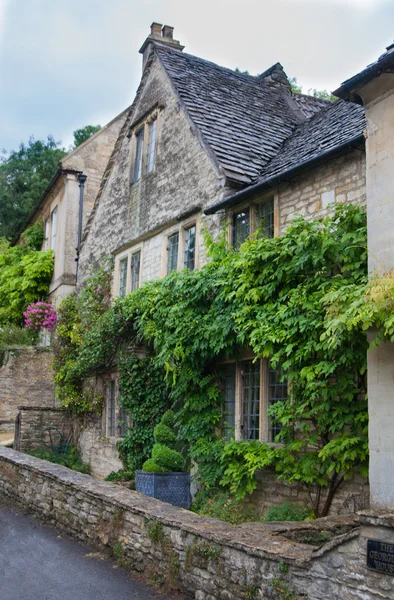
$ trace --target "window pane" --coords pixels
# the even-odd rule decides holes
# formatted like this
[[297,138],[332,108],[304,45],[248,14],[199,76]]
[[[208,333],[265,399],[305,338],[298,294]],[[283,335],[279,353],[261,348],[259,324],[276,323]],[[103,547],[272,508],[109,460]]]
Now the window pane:
[[[268,379],[268,407],[279,401],[285,401],[287,398],[287,382],[281,382],[282,371],[279,366],[274,369],[269,366]],[[281,424],[274,421],[272,417],[268,417],[268,440],[274,443],[276,435],[281,431]]]
[[135,290],[135,289],[139,288],[140,276],[140,266],[141,252],[139,251],[135,253],[134,253],[131,258],[131,291]]
[[141,176],[142,166],[143,153],[144,137],[144,127],[138,131],[135,136],[136,140],[136,144],[135,159],[133,171],[133,183],[139,180]]
[[148,147],[147,150],[147,161],[146,172],[149,173],[154,169],[155,156],[156,136],[156,131],[157,121],[155,118],[149,125]]
[[193,226],[185,230],[185,234],[184,243],[185,243],[184,250],[184,267],[194,271],[195,265],[195,258],[196,236],[196,226]]
[[128,260],[127,258],[120,261],[119,272],[119,296],[122,297],[126,295],[127,276]]
[[51,215],[51,230],[52,228],[51,237],[51,249],[55,250],[56,248],[57,225],[57,210],[58,212],[57,206],[53,211]]
[[49,248],[49,242],[50,224],[50,219],[48,218],[45,222],[45,235],[44,248],[47,249]]
[[243,364],[242,384],[243,404],[243,418],[242,427],[244,439],[253,440],[259,440],[259,434],[260,400],[260,359],[255,362],[246,360]]
[[224,394],[225,398],[224,409],[225,412],[224,417],[225,422],[224,429],[224,436],[229,439],[234,436],[235,424],[235,404],[236,382],[236,363],[225,365]]
[[177,269],[178,259],[179,234],[178,232],[171,235],[168,239],[168,243],[167,250],[168,254],[167,267],[167,275],[172,271]]
[[127,410],[124,408],[120,408],[119,413],[118,427],[118,431],[119,437],[124,437],[126,434],[128,426]]
[[107,393],[107,436],[111,437],[115,436],[115,382],[110,380]]
[[274,237],[274,199],[272,198],[257,206],[257,224],[258,228],[262,231],[263,235],[267,237]]
[[250,233],[250,209],[248,208],[233,215],[232,238],[234,248],[239,248],[242,243],[246,240]]

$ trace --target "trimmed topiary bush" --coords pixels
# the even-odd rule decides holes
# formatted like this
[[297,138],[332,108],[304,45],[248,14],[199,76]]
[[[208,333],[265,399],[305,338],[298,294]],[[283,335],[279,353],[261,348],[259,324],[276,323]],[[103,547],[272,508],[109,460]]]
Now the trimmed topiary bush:
[[176,436],[173,430],[169,427],[161,422],[154,428],[154,438],[156,442],[162,444],[166,445],[171,446],[176,442]]
[[163,444],[156,443],[152,450],[152,458],[155,463],[166,472],[179,472],[183,471],[185,465],[185,461],[183,456],[179,452],[168,447]]
[[142,466],[142,470],[146,472],[159,473],[160,473],[164,472],[163,468],[159,467],[152,458],[150,458],[144,462]]
[[155,443],[152,450],[152,457],[145,462],[142,467],[142,471],[155,473],[174,472],[182,472],[185,467],[185,460],[181,453],[174,449],[177,438],[173,430],[174,422],[174,412],[169,410],[163,416],[160,422],[154,429],[154,435]]

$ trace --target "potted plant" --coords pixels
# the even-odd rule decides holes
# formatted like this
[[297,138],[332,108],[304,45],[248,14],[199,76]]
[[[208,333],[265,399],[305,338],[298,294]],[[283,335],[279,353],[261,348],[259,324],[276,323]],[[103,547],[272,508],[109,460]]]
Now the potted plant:
[[190,505],[190,473],[185,471],[185,460],[181,453],[174,448],[177,439],[174,430],[174,415],[172,411],[167,411],[163,416],[160,422],[154,429],[154,437],[155,443],[152,450],[152,457],[143,463],[142,470],[136,470],[136,491],[176,506],[188,509]]

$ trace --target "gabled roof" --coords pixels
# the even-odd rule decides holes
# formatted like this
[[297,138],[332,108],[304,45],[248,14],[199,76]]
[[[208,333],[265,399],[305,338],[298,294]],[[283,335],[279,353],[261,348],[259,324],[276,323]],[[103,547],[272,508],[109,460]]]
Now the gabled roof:
[[287,79],[280,64],[276,64],[261,75],[256,77],[236,72],[213,63],[179,51],[157,45],[156,51],[180,98],[190,118],[213,153],[228,179],[233,182],[242,185],[247,185],[256,180],[263,167],[275,156],[283,144],[300,122],[321,108],[326,103],[306,96],[294,100]]
[[355,92],[380,75],[386,73],[394,73],[394,42],[386,48],[386,52],[381,55],[378,60],[372,63],[359,73],[345,81],[334,93],[336,96],[353,101],[361,101],[354,92]]

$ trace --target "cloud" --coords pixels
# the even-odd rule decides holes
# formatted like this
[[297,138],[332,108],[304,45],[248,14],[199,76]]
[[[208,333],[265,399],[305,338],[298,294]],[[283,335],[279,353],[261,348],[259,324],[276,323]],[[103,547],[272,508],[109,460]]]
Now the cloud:
[[5,24],[5,22],[7,7],[9,0],[0,0],[0,52],[1,50],[2,41],[3,37],[3,33]]
[[357,9],[361,11],[374,12],[381,6],[391,4],[393,0],[287,0],[288,2],[300,4],[312,3],[314,4],[319,3],[323,5],[335,7],[341,6],[342,8],[344,4],[349,6],[353,9]]

